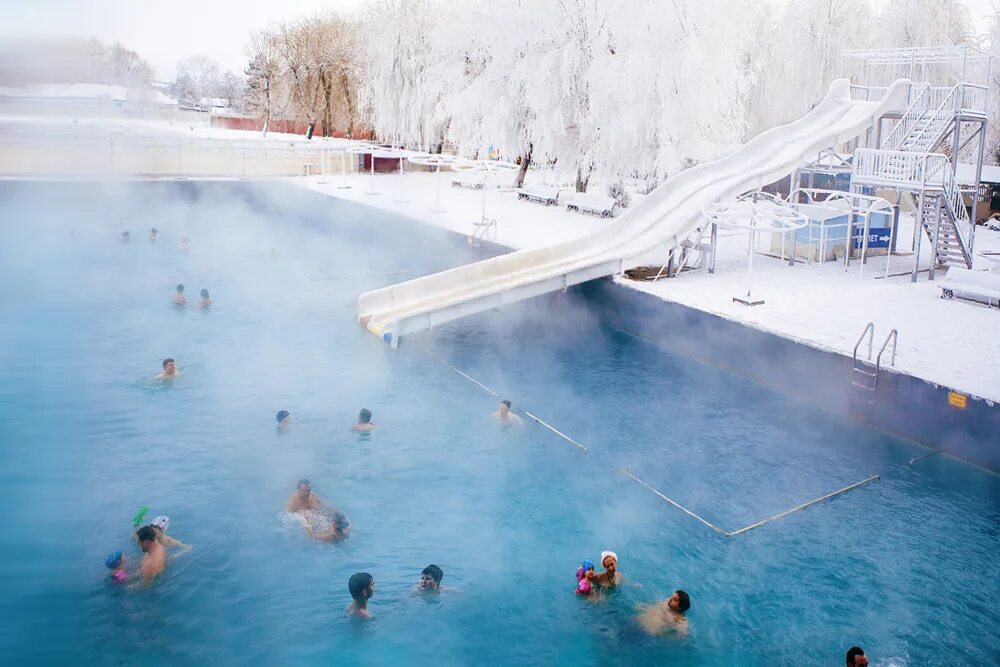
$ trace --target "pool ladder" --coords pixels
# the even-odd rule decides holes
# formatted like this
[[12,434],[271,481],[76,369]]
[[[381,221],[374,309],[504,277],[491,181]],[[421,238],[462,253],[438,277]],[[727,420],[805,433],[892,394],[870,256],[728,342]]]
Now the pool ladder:
[[[892,344],[890,365],[895,366],[898,333],[896,329],[892,329],[885,339],[873,363],[872,360],[874,332],[874,322],[869,322],[858,339],[853,350],[852,386],[856,387],[864,393],[869,403],[874,403],[875,395],[877,389],[882,357],[890,343]],[[858,351],[862,344],[867,340],[867,356],[863,359],[859,358]]]

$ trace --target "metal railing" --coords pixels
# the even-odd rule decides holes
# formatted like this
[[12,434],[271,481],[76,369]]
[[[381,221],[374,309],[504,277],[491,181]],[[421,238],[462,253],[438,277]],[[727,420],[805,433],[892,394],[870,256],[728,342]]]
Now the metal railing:
[[868,322],[860,337],[858,339],[853,349],[853,359],[855,366],[857,365],[858,349],[867,336],[868,341],[868,353],[866,358],[870,360],[872,355],[873,349],[874,322]]
[[929,107],[930,87],[925,84],[913,84],[913,98],[897,124],[882,143],[888,149],[894,149],[898,147],[923,115]]
[[894,327],[890,332],[883,343],[876,358],[875,369],[875,373],[872,392],[876,391],[878,382],[882,356],[891,340],[892,343],[892,349],[890,365],[894,366],[896,357],[898,333]]
[[864,86],[856,84],[850,85],[850,96],[853,101],[877,101],[883,98],[888,90],[888,87],[882,86]]
[[936,174],[941,174],[948,163],[948,157],[942,154],[897,150],[860,148],[854,153],[853,174],[858,180],[882,182],[893,184],[917,186],[931,182]]

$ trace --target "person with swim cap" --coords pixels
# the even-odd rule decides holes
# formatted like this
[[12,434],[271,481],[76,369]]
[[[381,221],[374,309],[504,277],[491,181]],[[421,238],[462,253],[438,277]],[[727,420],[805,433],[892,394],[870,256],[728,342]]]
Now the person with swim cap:
[[201,309],[206,309],[211,307],[212,303],[208,290],[203,288],[200,292],[201,299],[200,299],[198,307]]
[[277,412],[276,415],[277,427],[279,431],[285,431],[290,428],[292,419],[289,411],[282,409]]
[[289,497],[286,503],[285,511],[289,513],[300,513],[308,511],[316,511],[327,504],[317,495],[311,491],[311,485],[308,479],[303,478],[299,481],[296,489]]
[[366,408],[362,408],[359,414],[357,423],[352,426],[351,430],[355,432],[365,433],[373,431],[377,425],[372,422],[372,411]]
[[175,360],[172,358],[163,359],[162,366],[162,371],[153,379],[171,379],[181,375],[181,371],[176,366]]
[[123,553],[119,550],[115,550],[106,557],[105,565],[111,572],[109,576],[112,582],[117,583],[124,583],[127,577],[126,564],[126,559]]
[[165,550],[158,542],[155,529],[151,526],[143,526],[136,532],[140,548],[144,554],[139,570],[140,577],[147,581],[151,581],[165,570]]
[[348,584],[349,592],[353,600],[346,608],[346,612],[351,615],[366,619],[371,618],[371,614],[368,609],[368,601],[374,595],[375,589],[375,582],[373,576],[366,572],[358,572],[351,576]]
[[617,570],[619,560],[617,554],[611,551],[603,551],[601,555],[601,565],[606,570],[599,574],[592,570],[586,571],[586,578],[591,582],[592,586],[600,588],[613,588],[621,582],[622,575]]
[[665,632],[670,631],[680,636],[685,636],[688,631],[688,624],[685,613],[690,607],[690,598],[687,592],[678,589],[669,599],[660,601],[646,608],[636,619],[641,627],[650,635],[659,635]]
[[523,424],[523,420],[517,415],[511,412],[511,401],[506,399],[501,401],[498,412],[494,413],[493,417],[503,424]]
[[415,586],[415,591],[425,593],[436,593],[441,591],[441,582],[443,578],[443,570],[438,566],[434,564],[430,564],[422,570],[419,583]]
[[[346,514],[340,510],[336,510],[331,513],[321,513],[318,510],[303,512],[305,519],[305,531],[310,537],[319,541],[330,542],[340,541],[348,536],[351,524]],[[327,525],[320,525],[321,522]]]
[[171,303],[176,306],[186,306],[186,298],[184,294],[184,290],[185,288],[183,284],[177,284],[175,294],[172,296]]

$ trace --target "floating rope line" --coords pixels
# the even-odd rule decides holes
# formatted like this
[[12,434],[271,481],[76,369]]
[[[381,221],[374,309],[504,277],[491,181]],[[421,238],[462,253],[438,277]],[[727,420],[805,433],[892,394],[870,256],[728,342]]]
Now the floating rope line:
[[[618,470],[665,501],[699,522],[721,536],[728,538],[745,533],[798,511],[865,485],[881,478],[877,474],[838,490],[819,497],[735,531],[726,531],[713,524],[669,497],[639,478],[626,468],[619,467]],[[520,409],[518,411],[550,431],[584,451],[589,452],[588,448],[577,441],[526,410]],[[434,359],[476,385],[494,397],[499,398],[499,394],[474,378],[442,358],[434,356]],[[934,451],[917,459],[926,457],[938,452]]]
[[802,509],[847,492],[865,485],[880,478],[881,477],[877,474],[858,482],[833,492],[817,498],[765,519],[735,531],[728,533],[726,537],[732,537],[749,531],[764,525],[772,521],[780,519]]
[[715,532],[725,537],[729,537],[731,534],[709,522],[665,495],[656,489],[637,477],[630,471],[624,468],[617,469],[641,485],[645,487],[664,500],[685,513],[695,519]]
[[940,453],[942,450],[935,450],[922,455],[917,457],[911,458],[908,465],[913,465],[913,463],[917,462]]

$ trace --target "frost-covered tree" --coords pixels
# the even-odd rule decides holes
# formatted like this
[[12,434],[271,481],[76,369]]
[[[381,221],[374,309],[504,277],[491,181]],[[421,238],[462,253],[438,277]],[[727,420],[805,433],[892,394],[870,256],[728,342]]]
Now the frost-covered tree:
[[244,102],[247,110],[255,114],[262,119],[262,134],[266,137],[272,117],[282,107],[283,93],[281,89],[279,58],[274,43],[275,39],[272,33],[265,31],[252,32],[243,50],[250,60],[244,72],[246,77],[245,84]]
[[221,69],[219,62],[209,56],[201,55],[194,55],[177,62],[177,81],[183,79],[190,84],[191,93],[196,103],[200,103],[203,98],[212,97],[218,97],[220,93]]

